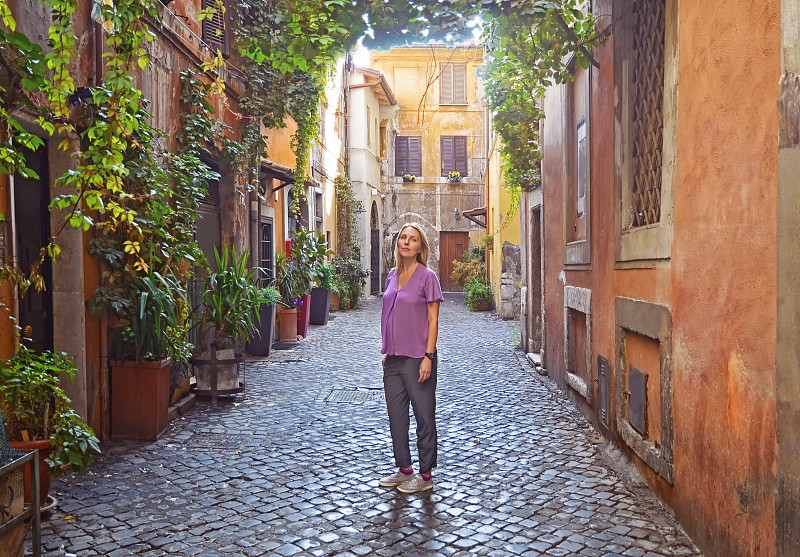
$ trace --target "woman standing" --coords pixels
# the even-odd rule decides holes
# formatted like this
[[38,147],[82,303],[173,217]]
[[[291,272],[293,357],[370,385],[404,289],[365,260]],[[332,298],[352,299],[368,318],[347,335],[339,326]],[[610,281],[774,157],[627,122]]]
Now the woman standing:
[[[385,397],[389,416],[395,462],[399,469],[395,474],[382,478],[378,484],[382,486],[397,486],[400,491],[407,493],[429,490],[433,487],[432,470],[437,462],[437,434],[435,420],[435,391],[437,380],[437,355],[438,319],[440,303],[443,299],[438,278],[426,265],[429,251],[428,243],[422,228],[417,223],[406,223],[401,229],[395,249],[396,268],[389,272],[384,293],[381,323]],[[409,401],[415,414],[420,474],[414,476],[409,445]]]

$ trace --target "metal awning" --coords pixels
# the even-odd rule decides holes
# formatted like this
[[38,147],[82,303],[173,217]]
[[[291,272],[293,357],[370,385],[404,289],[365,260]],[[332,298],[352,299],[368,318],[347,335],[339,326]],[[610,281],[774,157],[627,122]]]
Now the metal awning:
[[[486,220],[487,210],[485,206],[469,210],[463,211],[462,216],[484,228],[486,228]],[[481,217],[483,217],[483,221],[476,220]]]

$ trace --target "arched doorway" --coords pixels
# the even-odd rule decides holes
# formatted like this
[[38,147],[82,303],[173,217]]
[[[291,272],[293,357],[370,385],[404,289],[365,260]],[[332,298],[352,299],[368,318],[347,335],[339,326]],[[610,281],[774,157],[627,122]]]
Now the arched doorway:
[[371,209],[370,227],[371,233],[370,253],[371,265],[371,294],[376,294],[380,292],[381,288],[380,281],[381,277],[380,272],[380,232],[379,227],[377,203],[373,201]]

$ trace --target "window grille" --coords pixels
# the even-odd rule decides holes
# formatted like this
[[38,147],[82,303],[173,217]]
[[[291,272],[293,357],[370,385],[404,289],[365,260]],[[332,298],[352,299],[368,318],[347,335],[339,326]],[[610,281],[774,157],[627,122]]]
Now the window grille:
[[632,116],[633,178],[632,182],[633,228],[658,223],[660,218],[662,170],[663,126],[665,15],[665,0],[640,0],[633,5],[633,19]]

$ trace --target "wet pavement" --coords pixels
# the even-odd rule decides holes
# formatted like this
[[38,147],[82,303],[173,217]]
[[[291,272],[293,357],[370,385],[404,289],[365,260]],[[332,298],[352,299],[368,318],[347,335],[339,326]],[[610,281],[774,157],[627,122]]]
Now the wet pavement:
[[439,350],[438,419],[440,450],[433,491],[407,495],[377,485],[378,478],[394,471],[387,419],[381,389],[380,298],[367,299],[357,311],[337,312],[327,326],[310,327],[309,337],[291,350],[274,351],[269,358],[247,362],[245,393],[214,406],[200,400],[188,414],[172,423],[166,435],[156,443],[108,443],[89,471],[54,481],[53,491],[60,504],[43,524],[43,549],[46,556],[300,556],[464,556],[468,555],[639,556],[700,555],[628,465],[621,464],[595,431],[547,377],[538,376],[512,344],[512,326],[489,313],[469,313],[458,296],[448,295],[441,309]]

